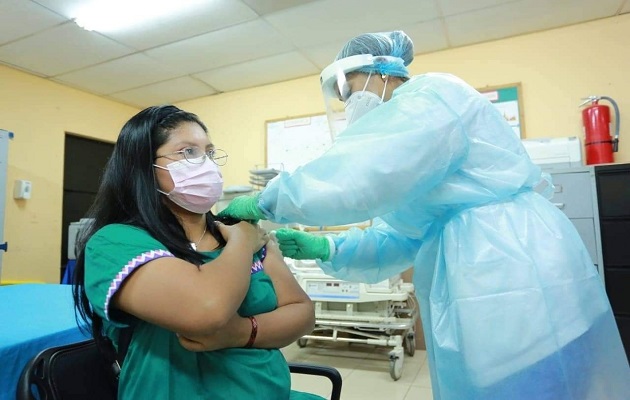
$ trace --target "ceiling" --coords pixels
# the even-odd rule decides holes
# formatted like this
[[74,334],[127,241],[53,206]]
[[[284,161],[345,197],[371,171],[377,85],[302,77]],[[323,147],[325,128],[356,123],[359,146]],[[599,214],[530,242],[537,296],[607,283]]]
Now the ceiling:
[[72,87],[140,108],[155,104],[172,103],[317,74],[334,59],[337,52],[349,38],[362,33],[403,29],[413,40],[418,54],[473,44],[617,15],[630,12],[630,0],[295,0],[206,0],[175,15],[136,25],[124,31],[106,32],[86,31],[73,23],[77,8],[88,0],[0,0],[0,63]]

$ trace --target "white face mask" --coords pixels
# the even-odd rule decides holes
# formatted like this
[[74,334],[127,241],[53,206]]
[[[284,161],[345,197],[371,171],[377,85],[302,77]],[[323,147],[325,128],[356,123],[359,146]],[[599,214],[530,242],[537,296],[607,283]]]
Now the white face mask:
[[367,113],[375,108],[384,101],[377,95],[369,91],[364,91],[362,92],[356,92],[351,95],[345,103],[345,111],[348,125],[353,123]]
[[385,82],[382,95],[380,97],[376,94],[370,91],[366,90],[367,86],[372,75],[371,72],[367,79],[363,89],[361,92],[356,92],[352,93],[345,103],[345,111],[348,125],[350,125],[367,113],[375,108],[383,102],[388,80],[388,76]]

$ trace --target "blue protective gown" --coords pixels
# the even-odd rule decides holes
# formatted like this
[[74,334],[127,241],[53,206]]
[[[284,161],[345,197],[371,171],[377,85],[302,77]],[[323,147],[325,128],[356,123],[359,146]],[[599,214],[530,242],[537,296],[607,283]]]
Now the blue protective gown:
[[353,229],[334,238],[337,250],[331,261],[320,263],[325,272],[344,280],[377,283],[414,265],[414,283],[419,300],[435,399],[522,399],[577,400],[626,399],[630,390],[630,369],[600,276],[574,227],[564,214],[533,189],[541,182],[541,169],[531,162],[517,136],[490,102],[461,80],[451,75],[433,73],[416,76],[395,90],[391,100],[377,107],[345,130],[324,155],[289,174],[282,173],[263,190],[259,204],[270,220],[281,223],[296,222],[309,225],[337,225],[375,219],[372,227],[365,230]]

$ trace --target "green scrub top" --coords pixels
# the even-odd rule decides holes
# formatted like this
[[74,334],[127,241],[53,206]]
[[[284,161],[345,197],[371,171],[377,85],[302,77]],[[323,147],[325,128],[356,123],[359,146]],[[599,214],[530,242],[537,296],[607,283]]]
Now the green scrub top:
[[[279,349],[235,348],[204,352],[191,352],[181,346],[174,332],[135,318],[110,306],[111,300],[126,278],[136,269],[155,259],[163,257],[174,257],[165,246],[144,230],[130,225],[112,224],[102,228],[89,239],[85,252],[85,285],[86,293],[94,310],[104,321],[105,333],[115,344],[121,328],[133,325],[134,330],[119,381],[119,398],[136,400],[199,399],[235,400],[242,399],[261,399],[322,400],[320,396],[291,391],[290,375],[287,363]],[[265,272],[263,265],[264,249],[253,257],[250,285],[246,296],[238,311],[242,317],[273,311],[277,306],[277,299],[271,279]],[[201,253],[206,257],[206,262],[218,257],[221,250]]]

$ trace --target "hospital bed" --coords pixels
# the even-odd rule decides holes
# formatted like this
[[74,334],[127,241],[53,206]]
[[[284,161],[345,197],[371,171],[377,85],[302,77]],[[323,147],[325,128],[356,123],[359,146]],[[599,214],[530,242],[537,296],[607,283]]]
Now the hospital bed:
[[304,260],[293,260],[286,258],[286,263],[291,269],[296,279],[314,303],[316,320],[314,332],[297,340],[297,345],[302,348],[310,341],[332,341],[393,347],[389,354],[389,370],[391,378],[398,381],[402,374],[405,353],[410,356],[414,356],[416,343],[415,330],[418,308],[415,300],[413,284],[404,282],[398,275],[376,284],[368,284],[343,281],[325,274],[314,261]]

